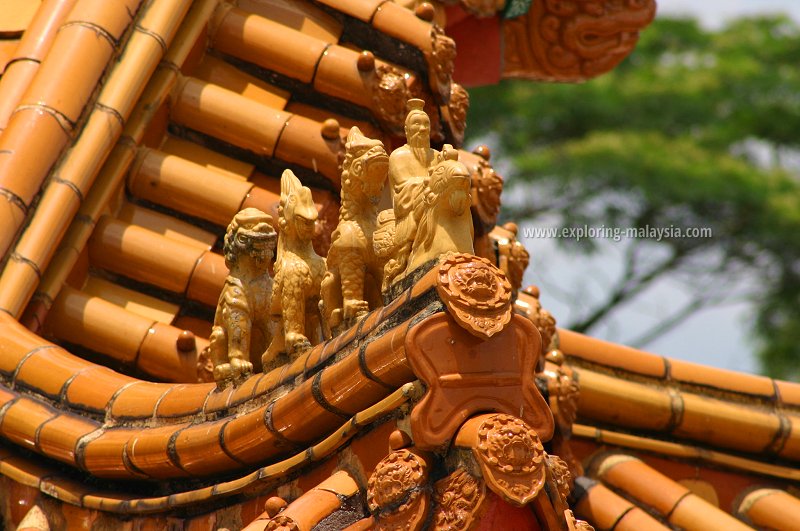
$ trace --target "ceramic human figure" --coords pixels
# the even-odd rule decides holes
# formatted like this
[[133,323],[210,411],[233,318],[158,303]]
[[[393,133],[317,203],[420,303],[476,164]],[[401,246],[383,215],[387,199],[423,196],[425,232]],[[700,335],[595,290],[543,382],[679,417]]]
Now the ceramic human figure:
[[325,272],[325,260],[316,254],[312,246],[318,214],[309,188],[302,185],[291,170],[284,170],[281,179],[281,194],[278,211],[280,232],[278,242],[273,291],[269,311],[276,324],[272,341],[261,359],[264,370],[268,369],[279,354],[286,353],[291,360],[321,340],[319,304],[320,285]]
[[387,288],[407,267],[408,259],[416,233],[417,219],[414,208],[422,194],[425,180],[428,176],[428,169],[442,158],[455,159],[458,155],[452,146],[446,145],[442,153],[430,147],[430,136],[431,126],[430,119],[423,109],[425,101],[418,99],[410,99],[407,106],[409,111],[405,121],[405,131],[407,143],[393,151],[389,158],[389,177],[393,195],[393,214],[382,213],[381,220],[386,224],[394,224],[392,255],[384,269],[383,289]]
[[373,248],[373,233],[375,229],[377,214],[376,205],[380,199],[387,176],[389,158],[381,141],[368,138],[357,127],[353,127],[348,135],[341,181],[341,203],[339,223],[332,236],[332,243],[327,259],[328,270],[322,283],[321,289],[323,317],[327,322],[327,329],[335,335],[341,329],[350,326],[373,309],[381,305],[381,282],[383,274],[383,262],[376,257]]
[[472,216],[470,211],[471,199],[470,191],[471,183],[469,172],[465,165],[455,160],[443,159],[429,170],[429,178],[424,180],[422,197],[415,206],[417,222],[416,232],[405,273],[409,273],[427,262],[447,253],[465,253],[474,254]]
[[260,358],[270,341],[268,308],[272,290],[272,280],[269,273],[275,254],[277,235],[271,224],[272,217],[255,208],[248,208],[237,213],[229,225],[224,238],[224,255],[229,274],[226,278],[219,298],[210,339],[209,354],[214,367],[213,374],[215,381],[222,387],[251,373],[255,364],[260,364]]

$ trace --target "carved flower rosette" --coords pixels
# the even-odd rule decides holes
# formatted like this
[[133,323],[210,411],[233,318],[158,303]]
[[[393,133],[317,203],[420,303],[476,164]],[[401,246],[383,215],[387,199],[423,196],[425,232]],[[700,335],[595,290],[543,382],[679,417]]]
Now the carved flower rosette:
[[368,481],[367,501],[370,511],[374,514],[387,511],[403,512],[409,510],[421,495],[421,488],[427,481],[428,476],[427,467],[423,460],[408,450],[396,450],[379,462]]
[[486,259],[467,254],[456,254],[446,258],[440,265],[438,273],[437,292],[458,324],[474,336],[484,339],[488,339],[503,329],[510,322],[512,312],[511,297],[511,285],[503,272]]
[[486,480],[491,485],[509,502],[522,507],[536,497],[543,486],[546,478],[545,460],[546,456],[538,433],[521,420],[510,415],[496,414],[484,421],[478,430],[478,444],[473,450]]

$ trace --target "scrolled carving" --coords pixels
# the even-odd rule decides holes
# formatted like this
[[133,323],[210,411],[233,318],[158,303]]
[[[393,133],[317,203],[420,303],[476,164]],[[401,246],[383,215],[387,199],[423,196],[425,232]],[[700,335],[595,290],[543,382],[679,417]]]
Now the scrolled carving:
[[432,77],[431,81],[435,84],[431,87],[440,97],[442,102],[446,103],[450,97],[452,77],[456,53],[456,46],[454,40],[446,35],[442,28],[435,24],[431,28],[431,48],[430,59],[432,70]]
[[403,73],[393,66],[382,64],[375,68],[375,82],[372,94],[374,104],[373,109],[381,123],[396,135],[403,135],[406,105],[410,95]]
[[536,497],[544,484],[546,478],[544,449],[538,434],[523,421],[510,415],[496,414],[486,419],[478,429],[478,444],[472,450],[478,460],[487,482],[495,487],[496,491],[513,504],[523,506]]
[[504,182],[502,177],[495,172],[489,161],[479,156],[477,163],[471,168],[472,186],[472,205],[473,223],[476,236],[485,236],[495,227],[501,206],[501,196]]
[[528,12],[524,15],[504,21],[503,27],[505,51],[503,76],[566,82],[582,81],[595,77],[612,69],[631,53],[637,42],[639,33],[654,19],[656,5],[655,0],[635,0],[614,2],[543,0],[533,2]]
[[511,318],[511,285],[503,273],[486,259],[464,254],[456,254],[445,259],[439,267],[437,291],[456,321],[469,332],[478,337],[488,338],[501,331]]
[[397,511],[402,512],[408,510],[422,494],[422,487],[427,483],[428,475],[427,464],[420,457],[406,449],[394,451],[378,463],[368,481],[367,500],[369,508],[372,513]]
[[484,482],[473,476],[463,469],[459,469],[448,476],[437,482],[434,487],[434,496],[435,506],[433,514],[433,530],[442,530],[455,531],[469,529],[471,525],[476,519],[476,513],[485,497],[486,487]]
[[559,495],[563,501],[566,501],[572,489],[573,479],[568,466],[566,462],[557,455],[547,455],[546,460],[547,466],[550,472],[551,473]]
[[577,415],[578,401],[580,393],[580,386],[578,382],[572,375],[571,371],[567,371],[560,368],[556,370],[547,369],[545,372],[550,382],[550,405],[557,423],[562,433],[566,435],[570,434]]
[[463,142],[467,115],[469,108],[469,94],[459,83],[451,83],[450,98],[446,108],[447,112],[446,114],[447,122],[451,135],[455,144],[460,146]]
[[524,298],[518,299],[518,304],[537,329],[542,337],[542,353],[549,352],[558,348],[558,337],[555,319],[550,312],[544,309],[541,304],[539,298],[539,289],[534,284],[524,289]]
[[503,225],[503,229],[508,232],[509,236],[497,242],[499,261],[498,266],[502,269],[509,279],[515,292],[521,287],[525,271],[530,261],[530,256],[527,250],[524,246],[517,238],[518,228],[516,224],[510,222]]
[[278,515],[269,520],[265,528],[265,531],[300,531],[300,528],[296,522],[291,518],[285,515]]

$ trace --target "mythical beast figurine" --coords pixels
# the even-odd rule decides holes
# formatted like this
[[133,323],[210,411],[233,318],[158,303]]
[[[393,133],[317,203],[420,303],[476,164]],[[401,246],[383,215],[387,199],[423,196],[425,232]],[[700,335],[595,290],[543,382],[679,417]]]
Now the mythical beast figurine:
[[453,252],[474,254],[473,239],[474,231],[470,209],[471,201],[470,189],[471,185],[470,175],[465,165],[455,160],[443,159],[429,169],[429,177],[425,180],[422,200],[415,205],[415,216],[418,220],[416,236],[413,243],[405,274],[446,253]]
[[270,314],[277,324],[271,343],[261,359],[265,371],[272,366],[275,359],[282,352],[294,358],[321,340],[320,318],[318,309],[320,286],[326,268],[324,259],[317,255],[312,246],[318,213],[309,188],[302,185],[291,170],[284,170],[281,179],[281,193],[279,207],[279,233],[273,292],[270,305]]
[[226,277],[218,302],[208,348],[213,367],[214,380],[222,387],[252,372],[254,363],[258,363],[270,340],[269,327],[269,306],[272,289],[272,281],[269,272],[275,253],[277,235],[271,224],[272,218],[258,209],[248,208],[237,213],[229,225],[224,238],[224,258],[230,274]]
[[387,176],[389,157],[381,141],[368,138],[362,134],[358,127],[352,127],[348,135],[342,174],[341,204],[339,223],[332,236],[332,243],[327,259],[328,271],[323,279],[321,288],[323,316],[327,325],[327,331],[334,335],[344,328],[351,326],[359,319],[382,304],[381,287],[383,264],[375,255],[373,249],[373,233],[375,229],[377,213],[376,206],[380,199]]

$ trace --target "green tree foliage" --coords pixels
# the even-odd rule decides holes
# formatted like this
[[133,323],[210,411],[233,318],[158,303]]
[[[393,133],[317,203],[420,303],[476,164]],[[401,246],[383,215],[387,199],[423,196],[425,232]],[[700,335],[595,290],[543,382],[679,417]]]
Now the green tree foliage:
[[[525,194],[525,201],[512,201],[505,209],[506,218],[535,221],[554,214],[563,226],[652,227],[711,227],[713,239],[666,238],[660,242],[637,240],[627,243],[622,275],[609,286],[606,299],[567,326],[589,333],[623,304],[638,296],[665,274],[683,276],[695,296],[646,335],[650,339],[664,332],[699,308],[745,295],[758,309],[752,320],[764,372],[788,378],[800,377],[800,130],[800,28],[784,17],[737,19],[718,31],[704,30],[692,19],[658,19],[642,34],[639,45],[630,57],[611,73],[581,85],[561,85],[513,81],[472,90],[468,142],[489,137],[502,155],[494,159],[509,161],[506,197]],[[560,244],[579,246],[578,252],[592,253],[597,242],[561,240]],[[741,278],[757,279],[740,288]]]

